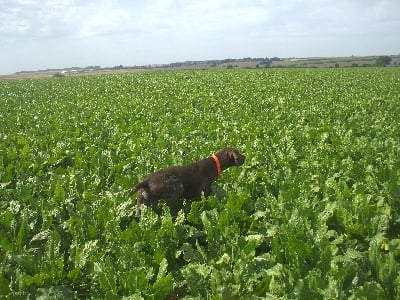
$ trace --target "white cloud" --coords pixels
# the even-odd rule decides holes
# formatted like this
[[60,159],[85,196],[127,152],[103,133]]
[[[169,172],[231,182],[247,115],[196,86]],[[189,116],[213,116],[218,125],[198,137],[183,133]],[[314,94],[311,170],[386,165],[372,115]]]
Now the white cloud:
[[[400,0],[311,0],[307,1],[291,0],[250,0],[246,1],[232,0],[160,0],[140,1],[118,0],[44,0],[40,1],[28,0],[1,0],[0,5],[0,51],[4,57],[9,57],[0,72],[17,71],[37,63],[39,68],[53,67],[44,63],[54,61],[65,66],[94,64],[98,65],[139,64],[198,59],[250,56],[284,56],[328,55],[375,54],[386,49],[386,53],[399,52]],[[70,45],[64,54],[51,55],[52,51],[58,51],[59,43]],[[31,54],[24,56],[24,51]]]

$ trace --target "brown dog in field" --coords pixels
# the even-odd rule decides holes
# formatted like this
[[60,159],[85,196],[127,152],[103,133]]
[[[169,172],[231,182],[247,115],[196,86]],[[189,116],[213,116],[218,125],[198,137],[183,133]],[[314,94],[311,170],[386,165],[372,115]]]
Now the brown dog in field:
[[236,149],[227,147],[220,150],[211,156],[193,163],[181,166],[174,166],[159,170],[151,174],[143,181],[135,185],[129,192],[129,196],[138,191],[137,198],[136,218],[140,215],[140,205],[143,204],[151,206],[156,204],[159,199],[165,199],[169,207],[173,207],[179,199],[197,200],[201,198],[202,192],[207,197],[211,191],[211,184],[221,175],[222,171],[232,166],[241,166],[244,162],[245,156],[239,153]]

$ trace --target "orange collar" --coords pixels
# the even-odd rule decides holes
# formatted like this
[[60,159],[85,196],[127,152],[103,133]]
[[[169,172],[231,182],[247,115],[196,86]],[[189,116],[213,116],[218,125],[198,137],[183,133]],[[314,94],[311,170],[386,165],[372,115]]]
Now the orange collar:
[[221,165],[218,157],[214,154],[213,153],[212,157],[214,160],[216,165],[217,171],[217,178],[219,178],[221,176],[222,172]]

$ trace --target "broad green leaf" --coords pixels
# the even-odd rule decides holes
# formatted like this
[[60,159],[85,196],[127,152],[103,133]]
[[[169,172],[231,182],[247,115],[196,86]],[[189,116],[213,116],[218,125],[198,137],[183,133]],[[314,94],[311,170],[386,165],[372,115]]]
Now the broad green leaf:
[[173,277],[171,273],[169,273],[169,274],[165,276],[158,279],[157,280],[153,285],[150,290],[150,294],[154,295],[154,299],[165,299],[165,298],[168,294],[172,292],[173,288]]

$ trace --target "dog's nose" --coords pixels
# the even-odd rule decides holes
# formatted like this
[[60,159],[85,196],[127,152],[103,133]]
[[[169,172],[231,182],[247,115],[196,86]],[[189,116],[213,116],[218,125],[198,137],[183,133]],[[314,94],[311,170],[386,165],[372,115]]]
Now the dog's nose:
[[243,164],[245,159],[245,156],[243,155],[241,155],[237,157],[236,161],[236,165],[239,166]]

